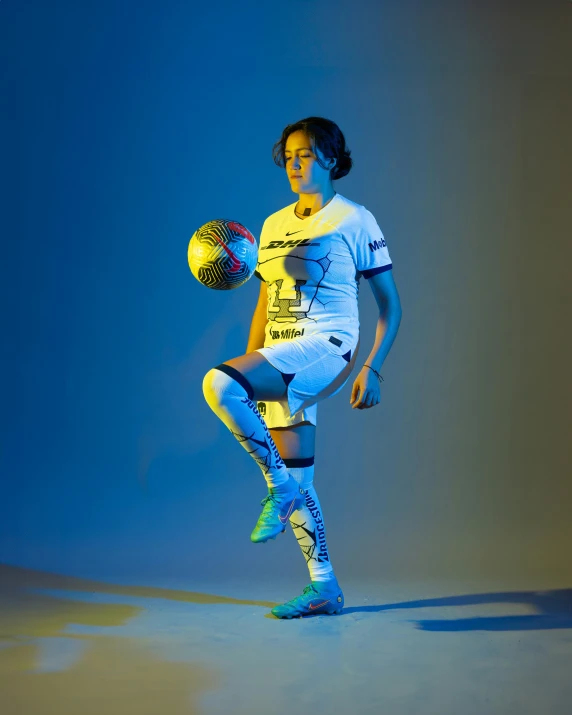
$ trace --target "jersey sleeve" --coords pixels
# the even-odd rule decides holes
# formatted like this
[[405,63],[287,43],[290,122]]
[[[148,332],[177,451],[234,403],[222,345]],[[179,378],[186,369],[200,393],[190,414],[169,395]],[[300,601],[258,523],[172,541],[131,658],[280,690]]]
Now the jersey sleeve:
[[354,256],[357,270],[367,279],[377,274],[392,269],[392,263],[386,243],[382,232],[371,212],[362,207],[360,219],[355,231]]

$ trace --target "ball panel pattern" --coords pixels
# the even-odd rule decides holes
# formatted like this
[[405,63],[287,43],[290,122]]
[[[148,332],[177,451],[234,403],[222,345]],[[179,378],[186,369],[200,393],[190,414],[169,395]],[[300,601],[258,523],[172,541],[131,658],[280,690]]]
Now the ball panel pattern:
[[189,243],[188,254],[189,266],[194,276],[205,286],[213,289],[222,290],[234,289],[245,283],[252,275],[256,266],[258,255],[258,245],[253,235],[241,223],[224,219],[216,219],[205,224],[195,231]]

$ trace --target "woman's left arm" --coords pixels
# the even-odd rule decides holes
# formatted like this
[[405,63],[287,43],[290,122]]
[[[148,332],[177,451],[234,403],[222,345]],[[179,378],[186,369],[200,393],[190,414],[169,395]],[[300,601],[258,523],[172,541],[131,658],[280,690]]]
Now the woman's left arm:
[[376,372],[379,373],[395,339],[401,321],[402,313],[401,304],[393,276],[393,270],[390,269],[375,275],[368,279],[379,309],[379,315],[376,327],[376,335],[374,345],[361,370],[354,381],[350,401],[352,408],[365,409],[378,404],[380,400],[380,387]]

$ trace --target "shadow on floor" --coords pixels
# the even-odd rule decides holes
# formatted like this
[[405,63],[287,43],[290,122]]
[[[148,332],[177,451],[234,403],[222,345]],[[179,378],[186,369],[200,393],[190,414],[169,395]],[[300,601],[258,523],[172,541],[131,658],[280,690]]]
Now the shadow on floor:
[[160,598],[175,601],[203,604],[217,604],[257,606],[271,608],[278,604],[273,602],[234,598],[184,590],[171,589],[141,586],[127,586],[86,579],[23,568],[4,564],[0,564],[0,597],[12,595],[18,592],[41,589],[48,590],[73,591],[101,593],[142,598]]
[[345,608],[342,615],[425,608],[440,608],[488,604],[511,603],[517,605],[527,605],[536,609],[537,613],[528,615],[475,617],[452,619],[427,619],[414,621],[418,629],[428,631],[468,631],[475,630],[500,631],[544,630],[572,628],[572,588],[546,591],[522,591],[473,594],[409,601],[405,602]]
[[[419,630],[438,632],[482,630],[489,631],[511,631],[565,629],[572,628],[572,588],[544,591],[519,591],[461,595],[384,604],[353,607],[345,607],[340,617],[358,613],[371,613],[428,608],[443,608],[505,603],[533,607],[537,612],[529,615],[471,617],[467,618],[445,618],[412,620]],[[226,604],[256,606],[271,608],[277,603],[245,599],[241,599],[189,591],[140,586],[125,586],[49,573],[0,564],[0,602],[14,602],[13,597],[18,594],[19,607],[36,598],[31,592],[36,589],[51,589],[71,591],[105,593],[137,597],[160,598],[177,601],[204,604]],[[109,621],[109,625],[129,619],[142,609],[136,607],[98,604],[98,620]],[[86,620],[93,622],[94,614],[90,613]],[[75,608],[88,608],[78,604]],[[265,616],[275,619],[270,613]]]

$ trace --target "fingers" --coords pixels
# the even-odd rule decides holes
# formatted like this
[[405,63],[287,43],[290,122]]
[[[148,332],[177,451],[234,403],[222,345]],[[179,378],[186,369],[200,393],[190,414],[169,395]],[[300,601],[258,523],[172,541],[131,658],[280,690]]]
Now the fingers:
[[360,388],[354,385],[354,387],[351,394],[350,401],[352,408],[354,408],[356,404],[359,400],[360,394]]
[[352,393],[351,406],[354,409],[367,409],[379,404],[380,400],[380,396],[373,393],[374,392],[365,391],[363,395],[360,395],[359,387],[354,398],[354,393]]

